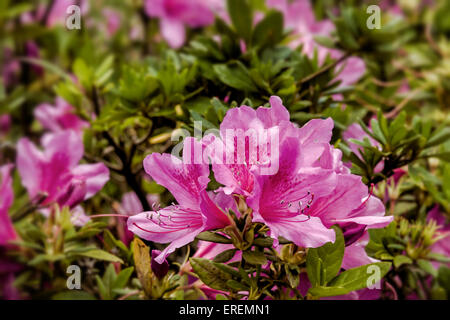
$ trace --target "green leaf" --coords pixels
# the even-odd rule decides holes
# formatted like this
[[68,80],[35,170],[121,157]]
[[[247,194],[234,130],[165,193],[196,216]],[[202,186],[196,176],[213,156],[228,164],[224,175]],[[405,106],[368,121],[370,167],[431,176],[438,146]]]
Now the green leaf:
[[438,253],[430,252],[427,256],[429,259],[440,262],[445,263],[449,263],[450,261],[450,257],[448,257],[444,255]]
[[134,267],[129,267],[127,268],[122,270],[117,276],[111,287],[113,288],[111,289],[118,289],[122,288],[126,285],[134,270]]
[[254,84],[247,71],[244,68],[246,67],[231,67],[227,65],[223,64],[214,65],[214,71],[218,78],[225,84],[233,88],[244,91],[250,92],[254,92],[259,91]]
[[232,259],[234,256],[237,250],[238,249],[228,249],[230,250],[226,250],[220,253],[215,257],[213,261],[215,262],[222,263],[226,262]]
[[334,243],[329,242],[319,248],[312,248],[308,249],[306,265],[308,276],[313,287],[327,284],[330,280],[334,278],[339,271],[341,267],[343,256],[344,256],[345,244],[344,238],[342,232],[339,227],[333,226],[336,234],[336,239]]
[[404,264],[411,264],[413,263],[412,259],[406,256],[402,255],[398,255],[394,257],[393,263],[396,268],[397,268]]
[[227,281],[227,285],[232,289],[236,291],[249,291],[249,287],[235,280],[232,279]]
[[257,251],[244,251],[243,253],[243,257],[245,261],[251,264],[256,265],[263,265],[267,263],[267,259],[264,254],[264,253]]
[[93,249],[95,250],[91,250],[84,252],[79,253],[78,255],[84,256],[100,260],[108,261],[113,262],[118,262],[123,263],[123,260],[118,257],[103,250],[99,249]]
[[248,43],[251,38],[251,34],[253,19],[252,11],[250,6],[247,0],[227,0],[227,8],[233,25],[237,33]]
[[291,288],[297,288],[299,284],[300,280],[300,275],[299,270],[297,266],[291,269],[288,264],[286,264],[284,265],[287,278],[288,281]]
[[422,259],[418,259],[417,263],[420,268],[428,273],[434,277],[436,277],[438,276],[438,272],[437,271],[433,266],[430,261]]
[[214,289],[219,290],[227,291],[228,289],[227,281],[232,279],[232,276],[228,273],[218,268],[216,264],[211,261],[207,259],[201,258],[190,258],[190,262],[192,267],[194,271],[201,280],[208,286]]
[[308,292],[310,294],[317,297],[326,297],[343,295],[348,293],[349,292],[346,288],[333,286],[335,287],[331,287],[317,286],[319,287],[314,287],[309,289]]
[[[388,262],[378,262],[376,263],[370,264],[355,268],[344,271],[329,283],[330,286],[338,287],[342,287],[348,290],[349,292],[361,289],[367,287],[368,283],[368,280],[374,279],[373,276],[379,275],[379,281],[388,272],[392,264]],[[375,284],[374,282],[369,284]],[[379,274],[376,272],[379,271]]]
[[231,239],[225,237],[219,234],[208,231],[206,231],[201,233],[195,237],[199,240],[217,243],[229,244],[232,243]]
[[449,268],[445,266],[441,266],[438,271],[438,277],[437,279],[440,286],[444,288],[447,292],[447,296],[450,292],[450,268]]
[[272,247],[273,243],[273,239],[271,238],[258,238],[253,241],[253,245],[263,247]]
[[280,12],[276,11],[270,11],[256,26],[253,32],[252,39],[252,44],[262,47],[268,44],[274,45],[279,42],[280,42],[283,36],[283,16]]

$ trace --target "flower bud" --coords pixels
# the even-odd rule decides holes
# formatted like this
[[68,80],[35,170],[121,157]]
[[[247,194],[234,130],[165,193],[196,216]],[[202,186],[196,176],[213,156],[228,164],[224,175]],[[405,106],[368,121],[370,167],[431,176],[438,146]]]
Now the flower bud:
[[161,264],[157,263],[155,259],[155,258],[161,254],[161,251],[157,250],[152,250],[151,255],[151,268],[154,275],[159,279],[161,279],[168,273],[169,267],[167,260],[166,260]]

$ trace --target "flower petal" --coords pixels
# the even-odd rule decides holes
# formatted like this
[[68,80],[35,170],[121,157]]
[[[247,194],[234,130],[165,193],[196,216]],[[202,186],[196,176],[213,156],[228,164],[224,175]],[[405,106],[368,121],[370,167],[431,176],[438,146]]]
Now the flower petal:
[[155,260],[159,263],[163,263],[165,258],[176,249],[181,247],[193,241],[198,234],[203,231],[204,227],[202,214],[199,210],[191,209],[179,206],[170,206],[155,212],[145,212],[129,217],[127,223],[129,230],[143,239],[160,243],[170,243]]
[[202,190],[205,190],[209,180],[209,167],[207,163],[202,163],[204,160],[197,157],[202,156],[202,145],[193,138],[185,138],[183,154],[183,161],[169,154],[162,154],[154,153],[148,156],[144,160],[144,169],[157,183],[167,188],[174,196],[178,203],[186,207],[194,208],[198,208],[199,202],[199,196]]

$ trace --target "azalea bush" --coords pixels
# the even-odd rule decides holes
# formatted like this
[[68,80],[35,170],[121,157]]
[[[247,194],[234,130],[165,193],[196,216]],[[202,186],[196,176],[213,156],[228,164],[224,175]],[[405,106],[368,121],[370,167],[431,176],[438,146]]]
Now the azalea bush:
[[0,297],[6,299],[145,299],[190,300],[443,299],[450,298],[450,116],[450,48],[449,1],[436,1],[180,0],[78,1],[67,0],[15,1],[0,1]]

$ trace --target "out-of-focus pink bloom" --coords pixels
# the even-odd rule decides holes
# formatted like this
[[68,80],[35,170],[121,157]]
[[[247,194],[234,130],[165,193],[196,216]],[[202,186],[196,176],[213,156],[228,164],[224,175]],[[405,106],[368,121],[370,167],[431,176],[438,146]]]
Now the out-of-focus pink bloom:
[[11,172],[13,165],[8,164],[6,165],[0,166],[0,298],[8,300],[13,300],[20,299],[20,294],[13,284],[14,280],[14,273],[18,271],[22,268],[19,264],[10,261],[3,253],[8,248],[11,246],[10,241],[18,239],[11,220],[8,211],[13,201],[14,193],[13,195]]
[[89,123],[80,119],[77,115],[74,114],[74,108],[63,99],[60,97],[56,97],[54,106],[50,104],[46,103],[40,104],[35,108],[34,113],[35,118],[39,121],[44,128],[53,132],[58,132],[70,129],[75,131],[80,134],[82,133],[83,129],[89,127]]
[[[25,53],[27,57],[32,58],[39,58],[40,54],[39,53],[39,48],[35,42],[33,41],[27,41],[25,44]],[[43,67],[34,64],[31,66],[32,70],[37,74],[35,75],[41,76],[44,72],[44,71]]]
[[5,86],[6,87],[7,87],[14,83],[17,79],[18,75],[20,71],[20,63],[14,56],[13,50],[9,48],[5,48],[3,52],[2,76]]
[[[334,59],[340,59],[343,54],[339,50],[331,49],[318,45],[313,38],[316,36],[329,36],[334,29],[333,23],[329,20],[317,21],[309,0],[267,0],[268,7],[277,9],[283,13],[285,18],[285,27],[292,30],[298,37],[289,44],[291,47],[295,48],[302,44],[302,51],[311,58],[313,57],[315,50],[317,50],[319,61],[322,63],[328,54]],[[353,85],[365,72],[365,65],[363,60],[357,57],[350,57],[344,62],[344,66],[337,78],[342,81],[341,85]]]
[[[17,82],[21,68],[21,64],[17,57],[14,54],[13,50],[9,48],[5,48],[3,54],[2,78],[6,87],[10,86]],[[27,41],[25,44],[25,55],[29,58],[39,58],[39,49],[36,43],[32,41]],[[36,75],[42,75],[43,71],[43,67],[32,65],[31,68]]]
[[8,259],[3,257],[3,248],[0,247],[0,299],[9,300],[18,300],[22,298],[18,290],[14,285],[15,276],[14,275],[15,273],[20,271],[23,267],[19,264],[13,262]]
[[119,30],[121,22],[121,16],[119,12],[113,9],[109,8],[106,8],[102,10],[103,14],[106,18],[107,24],[107,31],[110,37],[111,36],[112,36]]
[[11,172],[13,165],[10,164],[6,165],[0,166],[0,246],[6,246],[10,240],[15,240],[17,236],[8,212],[9,209],[12,204],[14,196],[12,188],[12,183]]
[[89,216],[87,216],[84,210],[81,206],[77,206],[71,210],[71,221],[74,226],[82,227],[83,226],[90,221],[90,220]]
[[379,6],[382,12],[388,12],[394,15],[399,16],[403,16],[403,11],[396,1],[388,0],[382,0],[379,2]]
[[6,135],[9,131],[11,127],[11,116],[8,114],[2,114],[4,115],[0,115],[0,138],[2,135]]
[[160,154],[154,153],[146,157],[144,161],[144,169],[157,183],[167,188],[178,201],[178,205],[173,205],[151,212],[144,212],[129,218],[127,222],[129,230],[144,239],[161,243],[170,243],[155,260],[159,263],[163,262],[166,256],[171,253],[177,248],[181,247],[193,241],[197,235],[203,231],[224,227],[229,224],[229,220],[224,211],[232,207],[233,201],[231,197],[228,205],[221,208],[214,202],[206,192],[206,188],[209,181],[209,168],[207,163],[203,163],[200,159],[196,159],[196,148],[202,150],[202,144],[193,138],[184,139],[183,161],[170,154]]
[[109,179],[109,170],[103,163],[89,164],[77,164],[83,156],[84,148],[82,141],[78,134],[71,130],[45,135],[41,140],[44,151],[39,150],[29,139],[25,138],[20,139],[17,146],[17,167],[23,183],[27,190],[31,199],[35,199],[39,194],[44,193],[47,195],[45,200],[40,204],[44,206],[55,202],[62,206],[67,206],[73,208],[80,203],[96,194],[104,185]]
[[182,0],[145,0],[145,10],[148,16],[155,17],[160,19],[160,27],[162,35],[171,47],[178,48],[182,46],[185,41],[186,36],[185,31],[186,26],[194,28],[210,25],[214,22],[214,10],[218,4],[216,0],[211,2],[203,0],[192,0],[188,1]]

